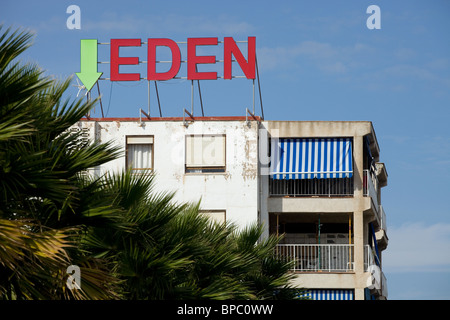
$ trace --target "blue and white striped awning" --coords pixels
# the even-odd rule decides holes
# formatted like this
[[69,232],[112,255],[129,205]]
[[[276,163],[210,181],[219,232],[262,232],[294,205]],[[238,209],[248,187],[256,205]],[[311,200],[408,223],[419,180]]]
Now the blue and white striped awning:
[[272,138],[271,143],[271,156],[270,173],[274,179],[287,179],[340,178],[351,177],[353,172],[352,157],[352,138]]
[[312,300],[354,300],[354,290],[352,289],[311,289],[303,296],[308,297]]

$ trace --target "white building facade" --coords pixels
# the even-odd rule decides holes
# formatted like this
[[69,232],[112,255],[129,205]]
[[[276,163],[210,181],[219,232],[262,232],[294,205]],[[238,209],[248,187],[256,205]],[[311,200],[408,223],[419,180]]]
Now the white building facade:
[[387,283],[382,270],[382,252],[388,244],[385,213],[381,203],[381,188],[387,184],[387,174],[384,164],[380,160],[380,151],[372,123],[367,121],[262,121],[257,117],[195,117],[188,120],[181,118],[86,118],[78,122],[72,129],[82,130],[88,138],[103,142],[111,141],[123,150],[123,157],[91,170],[94,175],[120,171],[127,167],[138,173],[149,169],[156,174],[156,190],[176,192],[175,200],[182,202],[201,202],[202,211],[218,222],[230,222],[242,227],[257,222],[265,226],[265,235],[274,234],[284,235],[275,254],[294,262],[292,272],[296,273],[295,285],[309,289],[312,299],[387,299]]

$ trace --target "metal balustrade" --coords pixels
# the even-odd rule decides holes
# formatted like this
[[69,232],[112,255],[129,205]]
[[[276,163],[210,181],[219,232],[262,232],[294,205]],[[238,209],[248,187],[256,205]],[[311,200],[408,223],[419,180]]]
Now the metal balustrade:
[[346,272],[353,271],[353,257],[354,245],[337,244],[327,245],[329,244],[279,244],[276,249],[276,255],[280,258],[286,261],[293,262],[292,269],[293,271],[314,272],[322,271],[331,272]]
[[[278,244],[275,250],[276,256],[287,262],[292,262],[292,271],[307,272],[354,272],[354,244]],[[364,252],[364,270],[367,271],[369,266],[376,263],[371,247],[366,244]]]
[[386,215],[384,209],[382,205],[379,206],[380,212],[379,216],[380,214],[381,225],[381,229],[386,231],[387,233],[387,230]]
[[316,179],[269,179],[269,192],[270,196],[289,196],[293,197],[300,196],[353,196],[354,192],[354,188],[353,177],[349,178],[338,178]]
[[366,196],[370,196],[377,211],[378,211],[379,205],[379,200],[378,191],[379,185],[378,180],[375,174],[369,172],[369,170],[364,170],[363,173],[363,194]]

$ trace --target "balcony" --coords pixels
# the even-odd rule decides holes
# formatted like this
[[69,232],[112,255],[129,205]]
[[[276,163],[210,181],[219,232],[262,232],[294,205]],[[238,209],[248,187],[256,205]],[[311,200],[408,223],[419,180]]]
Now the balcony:
[[384,209],[382,205],[380,205],[379,208],[380,209],[378,221],[378,230],[375,234],[378,245],[379,250],[384,250],[387,248],[388,244],[387,230],[386,215]]
[[377,238],[382,251],[387,247],[387,238],[386,234],[387,230],[386,218],[386,214],[380,200],[380,192],[379,188],[383,186],[379,181],[376,175],[368,170],[364,170],[363,175],[363,192],[364,196],[370,197],[374,209],[375,219],[373,222],[375,227],[377,231]]
[[368,196],[371,197],[374,207],[378,214],[380,201],[379,196],[379,183],[377,178],[375,174],[369,172],[369,170],[364,170],[363,173],[363,192],[364,196]]
[[381,205],[379,206],[380,212],[379,216],[380,220],[379,224],[380,224],[382,230],[387,231],[386,215],[384,209],[385,208]]
[[353,196],[354,192],[354,186],[353,177],[348,178],[338,178],[316,179],[275,179],[269,178],[269,195],[273,196],[294,197],[309,196],[330,197]]
[[[327,197],[352,196],[354,195],[354,181],[353,176],[349,178],[303,179],[269,179],[269,195],[272,196],[294,197],[309,196],[323,196]],[[368,170],[364,170],[363,175],[363,192],[364,196],[371,197],[373,204],[378,212],[380,204],[379,193],[379,189],[380,185],[376,176]]]
[[[354,272],[354,244],[279,244],[276,249],[276,255],[285,261],[293,263],[291,270],[298,272],[327,272],[331,273]],[[368,271],[369,266],[376,264],[374,255],[370,246],[366,244],[364,251],[364,271]]]

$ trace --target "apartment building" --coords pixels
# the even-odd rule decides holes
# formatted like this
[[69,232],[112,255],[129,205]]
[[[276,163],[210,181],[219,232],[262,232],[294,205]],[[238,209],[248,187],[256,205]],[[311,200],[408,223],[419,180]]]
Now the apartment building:
[[365,121],[266,121],[261,123],[268,132],[271,146],[270,175],[261,175],[262,196],[261,221],[268,226],[268,234],[284,234],[284,238],[279,246],[278,255],[295,260],[294,271],[298,273],[297,285],[311,289],[311,297],[315,299],[387,299],[387,282],[382,270],[382,251],[387,248],[386,219],[381,202],[381,188],[387,185],[387,174],[385,166],[380,160],[380,151],[372,123]]
[[380,159],[380,151],[372,123],[368,121],[263,121],[258,117],[246,117],[130,118],[83,118],[71,130],[82,130],[87,139],[93,139],[103,142],[112,141],[124,150],[123,157],[89,171],[95,176],[129,167],[137,173],[152,171],[156,176],[156,190],[176,191],[176,200],[197,202],[201,199],[202,212],[219,222],[231,222],[243,227],[258,220],[265,228],[265,236],[275,234],[283,237],[275,253],[284,259],[294,262],[292,271],[296,274],[295,285],[309,289],[311,299],[387,299],[387,282],[382,270],[382,252],[388,245],[385,213],[381,201],[381,188],[387,185],[387,171]]

